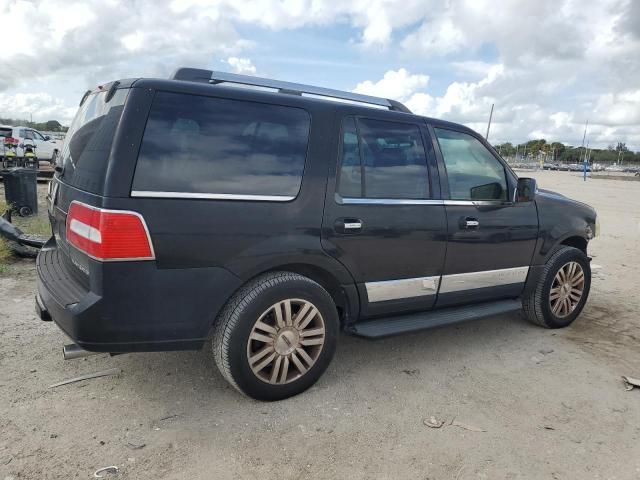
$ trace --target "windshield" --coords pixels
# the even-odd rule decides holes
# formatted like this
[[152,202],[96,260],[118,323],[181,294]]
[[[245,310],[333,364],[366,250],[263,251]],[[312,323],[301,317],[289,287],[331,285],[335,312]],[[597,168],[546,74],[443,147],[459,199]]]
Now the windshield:
[[110,101],[105,102],[107,91],[93,93],[89,95],[79,109],[67,133],[60,158],[60,162],[63,167],[63,171],[60,177],[64,182],[81,189],[100,194],[104,184],[104,178],[114,135],[122,113],[129,89],[117,89]]

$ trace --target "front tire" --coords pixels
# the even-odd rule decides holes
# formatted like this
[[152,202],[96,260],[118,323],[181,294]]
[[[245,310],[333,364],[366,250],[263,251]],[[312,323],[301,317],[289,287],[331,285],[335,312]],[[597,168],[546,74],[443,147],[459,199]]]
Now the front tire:
[[591,273],[589,260],[585,253],[575,247],[561,246],[548,260],[536,286],[523,299],[523,310],[527,319],[533,323],[548,328],[563,328],[571,324],[580,314],[586,303],[590,289],[591,279]]
[[299,394],[313,385],[326,370],[335,352],[339,327],[338,314],[332,298],[324,288],[309,278],[290,272],[273,272],[258,277],[239,290],[229,301],[217,319],[212,342],[213,354],[219,370],[229,383],[242,393],[257,400],[271,401],[284,399]]

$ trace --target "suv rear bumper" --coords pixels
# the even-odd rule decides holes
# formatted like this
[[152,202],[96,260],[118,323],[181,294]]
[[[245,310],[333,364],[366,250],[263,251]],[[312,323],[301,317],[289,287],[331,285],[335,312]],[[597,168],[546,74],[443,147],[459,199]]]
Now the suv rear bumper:
[[36,298],[36,311],[42,320],[53,320],[59,328],[79,346],[85,350],[101,352],[120,352],[188,350],[201,348],[220,309],[242,282],[234,275],[222,268],[176,269],[157,269],[155,262],[117,262],[106,264],[98,262],[91,266],[91,287],[85,287],[72,276],[62,254],[52,238],[40,251],[36,263],[38,275],[38,292]]

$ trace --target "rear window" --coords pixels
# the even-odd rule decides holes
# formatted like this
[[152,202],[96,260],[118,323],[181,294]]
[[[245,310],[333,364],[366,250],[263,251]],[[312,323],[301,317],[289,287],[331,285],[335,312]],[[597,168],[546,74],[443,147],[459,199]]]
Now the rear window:
[[124,108],[124,104],[129,91],[128,89],[118,89],[110,100],[105,103],[107,91],[90,94],[79,109],[67,133],[61,155],[61,162],[64,168],[61,178],[64,182],[72,185],[80,189],[99,194],[103,191],[106,170],[114,136]]
[[288,200],[296,196],[300,188],[305,161],[310,125],[310,115],[303,109],[252,102],[164,92],[158,92],[155,97],[145,131],[135,173],[132,194],[138,196],[191,196],[209,198]]
[[0,137],[9,138],[7,137],[12,137],[12,135],[13,129],[11,128],[4,127],[0,127]]

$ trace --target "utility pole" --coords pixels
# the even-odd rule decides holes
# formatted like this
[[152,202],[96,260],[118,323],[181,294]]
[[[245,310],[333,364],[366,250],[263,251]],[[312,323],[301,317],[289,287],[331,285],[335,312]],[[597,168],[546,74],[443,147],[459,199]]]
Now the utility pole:
[[488,123],[487,128],[485,139],[486,140],[488,141],[488,137],[492,120],[492,116],[494,108],[494,104],[491,105],[490,115]]

